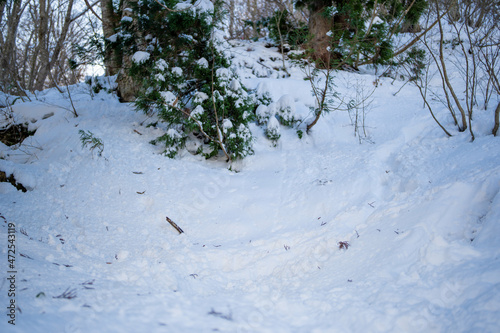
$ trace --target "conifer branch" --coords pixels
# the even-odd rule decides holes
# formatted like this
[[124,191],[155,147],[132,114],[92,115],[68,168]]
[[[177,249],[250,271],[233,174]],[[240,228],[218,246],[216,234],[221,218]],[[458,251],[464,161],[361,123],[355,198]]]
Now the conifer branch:
[[214,74],[215,60],[215,56],[213,52],[213,44],[212,46],[212,55],[213,59],[212,59],[211,80],[211,86],[212,100],[214,109],[216,124],[216,128],[218,140],[216,141],[219,145],[223,151],[228,161],[232,160],[231,159],[226,150],[222,141],[221,133],[219,125],[217,110],[215,98],[214,93]]

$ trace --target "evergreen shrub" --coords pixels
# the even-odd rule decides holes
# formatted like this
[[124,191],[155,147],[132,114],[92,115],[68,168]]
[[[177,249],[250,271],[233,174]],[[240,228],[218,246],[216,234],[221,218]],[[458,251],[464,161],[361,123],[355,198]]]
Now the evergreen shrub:
[[185,147],[187,140],[199,140],[201,144],[197,152],[208,158],[215,156],[222,152],[228,160],[240,159],[252,153],[252,136],[247,124],[253,120],[256,103],[255,99],[241,83],[236,73],[232,70],[227,50],[229,46],[223,39],[218,26],[221,20],[221,3],[204,0],[185,2],[174,0],[138,0],[132,9],[131,19],[125,17],[122,22],[116,45],[131,56],[132,61],[130,75],[140,88],[135,101],[136,108],[148,114],[156,114],[168,127],[166,133],[153,142],[165,144],[165,156],[175,157],[180,150]]

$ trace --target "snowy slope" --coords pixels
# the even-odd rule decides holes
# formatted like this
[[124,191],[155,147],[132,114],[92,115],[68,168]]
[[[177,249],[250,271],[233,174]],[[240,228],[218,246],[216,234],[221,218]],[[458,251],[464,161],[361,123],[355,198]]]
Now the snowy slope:
[[[466,132],[446,138],[423,107],[417,91],[409,85],[394,96],[403,83],[382,77],[366,116],[367,138],[360,144],[346,112],[333,113],[321,118],[314,130],[300,140],[294,129],[281,128],[282,135],[276,147],[265,137],[263,127],[253,126],[255,154],[232,166],[233,171],[222,161],[208,161],[185,152],[174,161],[160,155],[161,149],[148,143],[163,133],[161,129],[145,126],[153,120],[102,92],[92,100],[84,85],[71,87],[79,118],[68,112],[69,102],[54,91],[41,92],[37,101],[13,105],[18,121],[28,121],[37,132],[17,150],[3,146],[0,169],[12,174],[30,190],[24,193],[7,183],[0,183],[0,235],[3,257],[7,256],[7,221],[16,224],[18,310],[15,329],[4,316],[0,323],[1,332],[373,332],[496,332],[500,324],[500,141],[478,125],[475,142],[471,143]],[[282,79],[279,54],[258,44],[242,44],[232,51],[245,84],[252,89],[265,82],[274,100],[288,93],[294,97],[297,113],[308,118],[308,107],[314,105],[310,86],[299,69],[290,67],[291,78]],[[340,94],[352,93],[342,82],[357,82],[368,89],[373,88],[374,75],[338,73]],[[103,157],[81,146],[79,130],[90,131],[104,143]],[[9,303],[7,282],[1,284],[0,299],[3,307]],[[165,217],[174,220],[185,232],[179,235]],[[1,274],[7,274],[7,259],[2,259]],[[493,112],[485,111],[476,123]]]

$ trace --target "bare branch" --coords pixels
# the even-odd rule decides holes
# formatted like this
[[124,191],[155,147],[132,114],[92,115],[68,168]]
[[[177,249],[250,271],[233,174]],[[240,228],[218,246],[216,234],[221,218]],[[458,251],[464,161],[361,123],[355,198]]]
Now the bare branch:
[[94,12],[93,7],[97,5],[100,1],[101,0],[96,0],[93,4],[89,4],[87,0],[85,0],[86,3],[88,8],[82,11],[82,12],[71,18],[71,22],[75,21],[76,20],[82,16],[89,10],[91,10],[98,19],[102,21],[102,19]]
[[96,17],[102,22],[102,18],[94,11],[93,6],[94,6],[101,0],[96,1],[93,5],[89,5],[91,4],[87,1],[89,0],[84,0],[87,7],[94,15]]

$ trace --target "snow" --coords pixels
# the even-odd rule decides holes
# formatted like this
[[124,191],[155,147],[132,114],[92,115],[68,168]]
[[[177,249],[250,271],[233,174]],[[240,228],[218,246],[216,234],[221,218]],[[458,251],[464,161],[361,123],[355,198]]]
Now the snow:
[[276,106],[281,117],[286,121],[290,121],[295,118],[294,117],[296,112],[296,108],[294,98],[293,96],[289,94],[285,94],[280,98],[276,104]]
[[200,115],[201,116],[204,112],[204,110],[202,106],[201,105],[197,105],[192,111],[190,115],[194,118],[197,119],[200,117],[196,117]]
[[205,58],[201,58],[196,62],[199,67],[202,68],[208,68],[209,66],[208,62]]
[[167,62],[163,59],[158,59],[160,60],[157,60],[155,64],[156,68],[160,70],[160,71],[164,71],[164,70],[169,67],[168,66]]
[[230,71],[226,68],[218,68],[216,71],[216,76],[222,80],[228,80],[230,76]]
[[157,74],[156,73],[155,78],[157,81],[161,81],[163,82],[165,81],[165,77],[161,74]]
[[202,102],[206,100],[210,97],[208,95],[203,92],[199,91],[201,92],[197,92],[194,97],[194,102],[199,104],[204,103]]
[[266,134],[270,140],[272,140],[275,145],[277,141],[281,135],[280,132],[280,128],[279,123],[276,117],[272,116],[268,120],[266,128]]
[[374,25],[379,24],[384,24],[384,22],[380,17],[376,16],[372,19],[371,17],[369,20],[365,21],[365,29],[367,29]]
[[261,81],[263,82],[259,82],[256,89],[256,93],[259,98],[261,98],[270,97],[271,93],[270,86],[267,81]]
[[188,10],[204,12],[212,12],[214,11],[214,7],[213,3],[209,0],[198,0],[193,4],[189,1],[180,2],[175,5],[175,10]]
[[231,81],[230,85],[230,89],[234,91],[239,91],[241,89],[241,85],[239,81],[235,79]]
[[167,135],[173,138],[180,138],[183,136],[175,129],[171,128],[167,130]]
[[269,106],[267,106],[262,104],[258,106],[256,110],[256,116],[259,123],[264,124],[268,121],[270,117],[274,116],[275,113],[271,111],[273,110],[267,107]]
[[232,122],[228,119],[224,119],[223,122],[222,126],[224,129],[228,129],[233,127],[233,126]]
[[[53,89],[40,92],[30,101],[12,106],[16,121],[27,122],[37,132],[18,146],[0,146],[0,169],[30,188],[25,194],[7,183],[0,183],[0,236],[3,256],[1,272],[7,274],[7,221],[16,224],[17,306],[15,330],[4,317],[0,322],[0,332],[362,332],[496,332],[500,324],[500,140],[485,126],[476,126],[476,140],[472,143],[467,133],[453,132],[452,138],[446,138],[423,107],[418,91],[409,84],[394,96],[405,82],[381,77],[366,117],[367,139],[360,144],[348,113],[340,111],[327,114],[300,140],[296,129],[279,125],[274,115],[280,106],[295,108],[295,115],[307,124],[311,117],[309,107],[314,105],[310,84],[299,69],[288,64],[291,77],[283,79],[280,71],[266,69],[280,66],[280,54],[257,43],[251,53],[245,51],[248,45],[243,43],[231,50],[246,88],[269,93],[275,105],[258,107],[262,115],[274,110],[266,128],[251,124],[255,154],[228,166],[223,160],[208,160],[183,150],[175,160],[162,156],[163,148],[149,143],[165,133],[175,135],[177,130],[150,126],[155,120],[103,91],[93,97],[84,83],[70,88],[79,117],[72,116],[69,100]],[[358,81],[368,87],[376,78],[368,72],[336,74],[336,88],[341,96],[350,96],[356,88],[341,83]],[[82,146],[78,130],[90,131],[105,144],[101,158]],[[265,131],[270,125],[281,135],[276,146],[266,138]],[[475,123],[492,118],[493,110],[477,110]],[[2,307],[8,303],[6,283],[0,285]],[[170,217],[185,233],[179,234],[165,219]],[[66,291],[74,291],[75,298],[58,297]],[[444,110],[438,115],[449,126]]]
[[180,67],[173,67],[171,70],[172,73],[177,76],[182,76],[183,71],[182,70]]
[[172,105],[173,102],[177,100],[177,96],[173,93],[170,91],[164,91],[160,92],[161,97],[163,98],[166,104],[171,105]]
[[185,34],[179,34],[179,38],[183,38],[189,40],[191,42],[195,42],[195,40],[193,36]]
[[142,51],[136,51],[132,57],[132,61],[137,64],[141,64],[147,61],[150,57],[150,53]]
[[116,43],[118,38],[118,34],[114,34],[107,38],[108,41],[112,43]]

